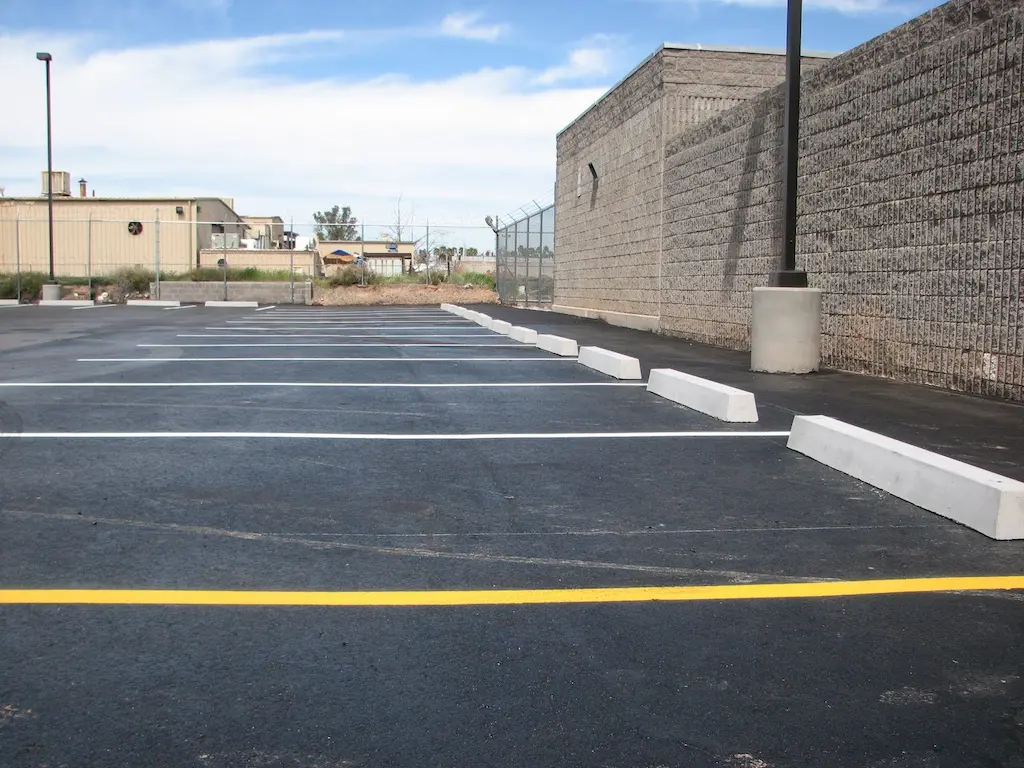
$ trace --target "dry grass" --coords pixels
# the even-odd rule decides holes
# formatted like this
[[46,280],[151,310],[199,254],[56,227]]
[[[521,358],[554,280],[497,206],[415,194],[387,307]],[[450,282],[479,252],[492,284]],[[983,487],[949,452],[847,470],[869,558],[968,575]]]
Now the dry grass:
[[314,285],[313,304],[323,306],[358,305],[437,305],[443,303],[469,304],[474,303],[497,303],[498,299],[497,294],[488,288],[475,286],[468,288],[452,285],[396,284],[398,285],[352,286],[344,286],[332,288],[322,288]]

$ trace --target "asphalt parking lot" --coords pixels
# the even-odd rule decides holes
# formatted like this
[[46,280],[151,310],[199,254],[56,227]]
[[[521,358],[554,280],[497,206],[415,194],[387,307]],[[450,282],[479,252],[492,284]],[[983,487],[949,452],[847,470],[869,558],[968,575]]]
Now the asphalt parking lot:
[[[0,764],[12,766],[472,766],[1020,768],[1024,763],[1024,595],[1019,591],[898,593],[907,579],[1024,574],[1024,542],[995,542],[785,449],[794,408],[760,401],[758,424],[728,425],[432,308],[90,309],[0,308]],[[893,579],[885,594],[826,595],[836,584]],[[615,328],[573,320],[617,352]],[[499,309],[534,327],[563,322],[537,314]],[[714,599],[684,590],[698,587],[720,587]],[[591,590],[654,589],[597,596]],[[785,598],[795,584],[809,596]]]

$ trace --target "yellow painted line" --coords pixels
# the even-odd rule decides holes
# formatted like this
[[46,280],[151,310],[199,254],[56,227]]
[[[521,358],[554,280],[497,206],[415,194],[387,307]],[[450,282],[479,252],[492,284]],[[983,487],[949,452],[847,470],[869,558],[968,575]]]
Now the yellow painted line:
[[895,594],[974,591],[1024,590],[1024,575],[1006,576],[931,578],[803,583],[691,586],[515,590],[365,591],[247,591],[112,589],[0,589],[0,604],[200,605],[248,606],[453,606],[688,601],[703,601],[846,597]]

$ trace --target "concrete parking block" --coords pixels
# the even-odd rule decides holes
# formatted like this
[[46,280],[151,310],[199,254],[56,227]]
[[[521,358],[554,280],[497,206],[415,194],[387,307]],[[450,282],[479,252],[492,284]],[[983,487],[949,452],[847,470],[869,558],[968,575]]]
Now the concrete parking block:
[[508,335],[511,330],[512,326],[510,322],[499,320],[493,320],[490,326],[491,330],[499,334]]
[[579,351],[578,363],[618,379],[642,379],[642,374],[639,359],[597,347],[582,347]]
[[535,344],[537,340],[538,335],[536,330],[519,326],[512,326],[508,336],[514,340],[528,344]]
[[995,539],[1024,539],[1024,483],[994,473],[825,416],[796,416],[787,447],[927,510],[953,520]]
[[181,302],[176,300],[127,300],[127,306],[138,306],[161,307],[177,307],[181,306]]
[[575,340],[560,336],[549,334],[538,334],[536,338],[536,343],[538,348],[552,353],[558,355],[568,357],[570,356],[575,357],[578,353],[578,346]]
[[259,306],[258,302],[254,301],[205,301],[205,307],[239,308],[255,308]]
[[649,376],[648,391],[685,406],[727,422],[758,422],[758,417],[754,396],[752,393],[672,369],[652,369]]
[[39,306],[50,307],[73,307],[92,306],[95,302],[91,300],[40,300],[38,303]]

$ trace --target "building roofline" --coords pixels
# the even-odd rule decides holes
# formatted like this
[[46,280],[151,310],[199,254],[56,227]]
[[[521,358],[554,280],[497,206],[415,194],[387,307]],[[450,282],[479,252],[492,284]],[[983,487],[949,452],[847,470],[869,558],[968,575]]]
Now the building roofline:
[[[696,43],[665,43],[661,49],[737,53],[757,54],[766,55],[785,55],[787,51],[783,48],[752,46],[708,45]],[[810,51],[802,50],[800,58],[822,58],[829,59],[834,58],[840,54],[832,52]]]
[[[715,52],[741,53],[761,55],[785,55],[785,49],[765,47],[750,47],[719,45],[705,45],[697,43],[665,43],[660,46],[603,93],[598,99],[563,128],[556,133],[556,138],[565,132],[602,102],[624,83],[664,50],[681,50]],[[833,58],[841,54],[824,52],[802,51],[801,58]]]
[[[87,197],[64,195],[54,195],[54,202],[73,201],[77,203],[92,202],[136,202],[140,203],[151,202],[194,202],[206,200],[220,200],[223,204],[223,199],[212,196],[203,197]],[[37,196],[0,197],[0,202],[6,201],[25,202],[46,202],[49,198],[45,195],[35,195]]]

